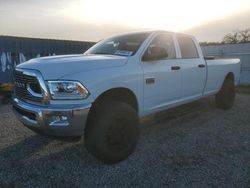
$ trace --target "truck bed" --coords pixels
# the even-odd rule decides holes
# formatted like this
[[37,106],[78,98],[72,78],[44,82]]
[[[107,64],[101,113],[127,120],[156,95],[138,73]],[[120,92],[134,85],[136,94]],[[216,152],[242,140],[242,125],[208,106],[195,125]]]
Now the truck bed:
[[228,73],[233,73],[235,77],[235,85],[239,82],[240,76],[240,66],[241,68],[240,60],[238,59],[217,58],[216,58],[210,60],[206,60],[207,66],[207,75],[206,86],[204,90],[204,95],[208,95],[210,94],[217,93],[220,89],[225,78]]

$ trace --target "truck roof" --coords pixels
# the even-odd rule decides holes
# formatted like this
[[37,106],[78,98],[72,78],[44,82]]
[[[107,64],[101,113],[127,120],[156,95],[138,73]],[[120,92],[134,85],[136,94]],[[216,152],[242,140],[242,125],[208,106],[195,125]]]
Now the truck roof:
[[148,35],[155,33],[169,33],[173,34],[182,35],[188,36],[192,38],[196,38],[192,35],[188,34],[179,32],[175,32],[163,30],[149,30],[147,31],[142,31],[130,32],[117,35],[116,36],[130,35],[135,34],[150,34]]

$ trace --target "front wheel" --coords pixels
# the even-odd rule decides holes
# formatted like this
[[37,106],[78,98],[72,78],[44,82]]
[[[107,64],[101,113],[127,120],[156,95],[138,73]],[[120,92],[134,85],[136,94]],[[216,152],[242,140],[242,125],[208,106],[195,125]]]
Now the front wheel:
[[220,91],[215,96],[215,100],[217,107],[224,109],[229,109],[233,106],[235,99],[236,91],[233,79],[229,79],[225,80]]
[[103,162],[109,164],[118,162],[128,157],[134,150],[137,144],[139,136],[139,119],[135,110],[130,106],[124,103],[120,102],[113,101],[111,102],[107,102],[102,104],[91,114],[91,118],[87,125],[85,132],[85,142],[87,150],[97,158]]

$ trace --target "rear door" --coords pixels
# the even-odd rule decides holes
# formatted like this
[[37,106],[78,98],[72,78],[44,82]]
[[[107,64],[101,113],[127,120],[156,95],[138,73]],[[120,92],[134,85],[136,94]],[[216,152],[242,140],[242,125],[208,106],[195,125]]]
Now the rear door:
[[181,59],[180,60],[181,64],[182,84],[181,99],[186,101],[187,100],[192,100],[201,97],[203,92],[206,80],[206,67],[205,62],[202,55],[199,55],[197,43],[194,40],[194,39],[186,35],[182,35],[181,34],[177,35],[177,37],[178,42],[181,55]]
[[177,103],[180,98],[181,86],[181,78],[180,61],[176,57],[176,43],[174,42],[172,34],[157,34],[152,40],[146,49],[144,53],[143,57],[149,53],[150,53],[150,49],[155,48],[161,49],[165,51],[167,55],[166,57],[148,61],[142,59],[141,65],[143,69],[144,75],[144,111],[146,112],[157,111],[168,106],[172,104]]

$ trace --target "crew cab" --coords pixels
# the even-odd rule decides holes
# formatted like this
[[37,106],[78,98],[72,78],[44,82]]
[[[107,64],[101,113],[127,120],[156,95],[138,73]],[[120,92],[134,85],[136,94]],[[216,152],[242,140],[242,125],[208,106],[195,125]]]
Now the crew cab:
[[153,31],[151,32],[140,32],[121,35],[105,39],[96,44],[83,54],[47,57],[33,59],[17,66],[14,73],[15,81],[15,89],[13,99],[13,109],[18,119],[26,126],[35,131],[50,135],[63,136],[84,136],[84,143],[88,151],[100,160],[106,163],[114,163],[122,160],[129,156],[135,149],[139,136],[139,123],[141,118],[147,115],[161,111],[209,96],[214,95],[217,106],[223,109],[228,109],[232,107],[235,97],[235,89],[240,77],[240,59],[222,59],[204,58],[200,47],[195,38],[189,35],[164,31]]

